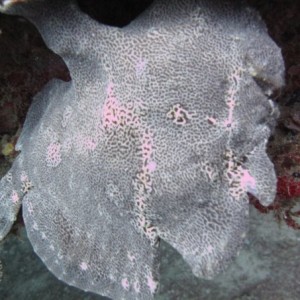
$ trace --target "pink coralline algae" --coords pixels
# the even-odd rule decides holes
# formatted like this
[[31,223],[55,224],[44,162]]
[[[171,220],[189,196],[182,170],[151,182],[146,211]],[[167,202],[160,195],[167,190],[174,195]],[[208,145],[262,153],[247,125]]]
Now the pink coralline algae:
[[195,276],[210,278],[227,267],[242,246],[248,227],[248,193],[253,194],[264,206],[272,204],[276,191],[276,178],[273,165],[266,154],[266,143],[276,123],[278,110],[270,98],[273,92],[282,87],[284,68],[280,50],[267,34],[266,28],[257,12],[242,5],[241,1],[171,0],[156,0],[146,11],[124,28],[117,28],[100,24],[79,10],[74,0],[44,0],[16,1],[1,1],[0,10],[6,13],[26,16],[37,26],[49,48],[62,57],[69,69],[73,81],[52,80],[34,99],[16,147],[20,152],[8,174],[0,181],[0,239],[4,238],[10,230],[21,205],[27,233],[35,251],[54,275],[70,285],[115,299],[140,300],[152,299],[159,288],[159,246],[162,239],[178,251],[190,266]]

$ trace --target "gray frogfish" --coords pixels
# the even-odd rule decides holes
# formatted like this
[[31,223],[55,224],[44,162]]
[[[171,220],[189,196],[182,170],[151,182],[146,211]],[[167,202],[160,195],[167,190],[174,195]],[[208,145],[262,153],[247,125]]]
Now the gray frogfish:
[[243,244],[248,226],[248,193],[253,194],[264,206],[272,203],[276,192],[276,178],[273,165],[266,154],[266,144],[278,117],[278,109],[271,99],[274,92],[284,85],[284,65],[280,50],[268,35],[266,27],[258,13],[240,1],[178,0],[155,0],[147,10],[125,27],[118,28],[101,24],[80,11],[75,1],[45,0],[2,0],[0,10],[5,13],[24,16],[36,25],[48,47],[63,58],[73,79],[69,82],[53,79],[35,98],[28,113],[23,130],[16,147],[20,152],[11,169],[2,179],[0,185],[0,240],[7,235],[21,206],[28,236],[36,253],[56,277],[73,286],[115,299],[151,299],[158,289],[159,275],[159,243],[164,240],[180,253],[197,277],[210,278],[228,266]]

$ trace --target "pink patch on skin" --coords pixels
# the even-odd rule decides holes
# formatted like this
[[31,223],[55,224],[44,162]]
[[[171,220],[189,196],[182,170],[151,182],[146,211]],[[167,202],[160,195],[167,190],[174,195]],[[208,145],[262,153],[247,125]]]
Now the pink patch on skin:
[[109,127],[110,129],[113,125],[118,123],[119,117],[118,119],[119,110],[119,106],[117,102],[116,101],[112,102],[106,101],[106,102],[103,109],[103,123],[104,127]]
[[107,90],[107,98],[102,109],[102,123],[105,128],[111,128],[111,127],[119,125],[120,116],[119,116],[121,108],[121,106],[119,102],[115,96],[114,95],[113,90],[114,86],[112,82],[111,81],[108,85]]
[[[192,118],[191,117],[187,111],[180,106],[182,105],[177,105],[179,104],[175,105],[173,109],[175,110],[173,111],[175,119],[177,119],[181,117],[183,112],[184,113],[185,113],[188,119]],[[176,111],[175,109],[176,107]]]
[[231,100],[227,103],[228,108],[229,106],[228,118],[225,120],[224,125],[226,127],[231,127],[231,126],[233,122],[233,112],[235,105],[235,101],[233,99],[229,99]]
[[250,174],[248,170],[244,170],[243,173],[241,180],[241,185],[244,190],[251,192],[256,190],[256,180]]
[[207,250],[206,248],[207,252],[207,253],[211,254],[211,252],[212,254],[214,249],[212,245],[208,245]]
[[237,92],[239,88],[239,84],[240,82],[242,69],[240,68],[236,70],[235,70],[231,76],[230,80],[232,81],[231,86],[228,91],[227,93],[228,95],[228,99],[226,99],[226,105],[228,106],[229,110],[227,119],[223,123],[226,128],[228,128],[232,127],[233,119],[233,112],[235,105],[235,100]]
[[143,132],[142,141],[142,151],[144,167],[146,162],[146,161],[151,159],[151,156],[153,152],[153,141],[152,134],[148,132]]
[[110,96],[112,94],[113,88],[114,86],[112,82],[109,82],[107,88],[107,94]]
[[213,125],[216,125],[217,121],[215,118],[211,117],[207,117],[208,122]]
[[13,191],[11,197],[13,203],[15,204],[19,201],[19,197],[18,193],[14,190]]
[[[91,151],[95,150],[98,145],[98,138],[89,136],[86,136],[82,134],[78,134],[75,138],[75,145],[81,154],[82,153],[86,153],[87,151]],[[71,148],[71,145],[70,146]]]
[[89,150],[95,150],[95,147],[96,149],[98,143],[94,138],[90,137],[86,137],[84,143],[86,149]]
[[21,180],[22,182],[27,181],[28,181],[28,176],[24,173],[26,172],[22,172],[21,176]]
[[149,287],[151,294],[154,294],[158,286],[158,282],[153,279],[152,275],[148,276],[147,277],[147,286]]
[[129,282],[127,278],[123,278],[121,282],[122,287],[126,290],[129,290],[129,285],[130,287]]
[[154,172],[156,168],[157,164],[156,166],[156,162],[152,161],[148,163],[150,164],[147,165],[147,167],[150,172]]
[[88,266],[86,262],[81,262],[80,267],[80,268],[82,271],[86,271],[88,268]]

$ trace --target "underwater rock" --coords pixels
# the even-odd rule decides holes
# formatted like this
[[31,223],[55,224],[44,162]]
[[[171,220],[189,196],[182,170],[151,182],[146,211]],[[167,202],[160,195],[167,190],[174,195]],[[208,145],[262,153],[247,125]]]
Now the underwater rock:
[[0,7],[1,11],[26,17],[36,25],[49,48],[61,56],[69,68],[72,82],[52,80],[35,98],[30,108],[17,147],[20,153],[7,175],[0,181],[0,240],[8,233],[22,204],[25,224],[29,238],[36,253],[55,276],[71,285],[116,299],[151,299],[158,288],[159,242],[161,238],[177,250],[191,267],[196,276],[210,278],[227,266],[242,246],[248,226],[248,193],[253,194],[265,206],[274,200],[276,189],[276,178],[273,166],[265,152],[266,144],[278,116],[278,110],[270,98],[273,92],[283,85],[284,66],[280,50],[269,37],[265,26],[258,14],[238,1],[217,1],[157,0],[143,13],[126,27],[118,28],[100,24],[80,11],[74,1],[15,1],[5,0]]

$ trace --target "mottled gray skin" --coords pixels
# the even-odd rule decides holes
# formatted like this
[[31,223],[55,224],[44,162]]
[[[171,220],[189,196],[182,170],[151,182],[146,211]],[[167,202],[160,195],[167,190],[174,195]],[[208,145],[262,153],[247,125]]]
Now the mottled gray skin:
[[117,299],[151,299],[157,290],[159,240],[164,239],[182,254],[196,276],[209,278],[226,267],[241,247],[248,227],[248,203],[247,192],[254,194],[265,205],[270,204],[275,197],[276,179],[273,166],[265,152],[266,144],[279,112],[267,96],[283,85],[284,66],[280,50],[269,37],[265,26],[256,12],[238,2],[177,0],[158,0],[136,20],[123,29],[101,25],[78,10],[73,2],[57,0],[49,1],[32,1],[25,3],[1,6],[1,11],[25,16],[35,23],[49,47],[61,56],[68,65],[73,81],[69,83],[53,80],[36,97],[30,109],[17,148],[21,151],[12,168],[0,182],[0,239],[4,238],[10,229],[22,202],[23,215],[29,238],[35,251],[51,271],[60,279],[79,288]]

